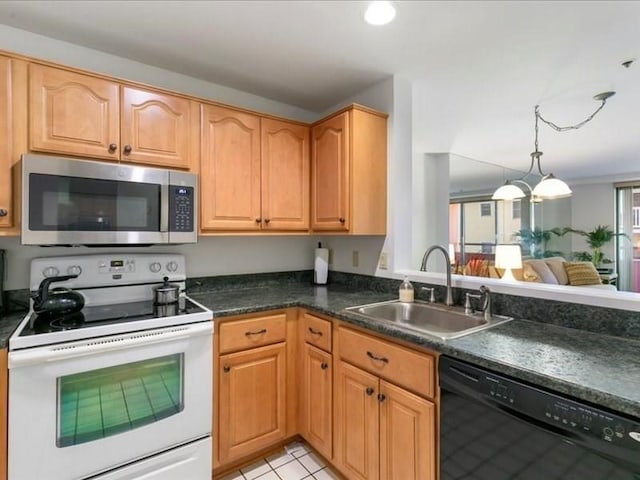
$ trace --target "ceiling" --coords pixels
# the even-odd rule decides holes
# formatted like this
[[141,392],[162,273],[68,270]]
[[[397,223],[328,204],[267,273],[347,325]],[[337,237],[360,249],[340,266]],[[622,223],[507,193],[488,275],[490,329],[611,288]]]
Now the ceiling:
[[533,144],[534,105],[540,104],[542,115],[559,124],[576,124],[598,106],[591,96],[610,89],[617,92],[598,116],[580,130],[558,133],[543,125],[539,128],[543,170],[567,179],[596,176],[632,175],[640,179],[640,134],[640,61],[627,69],[620,63],[640,56],[639,20],[640,2],[630,1],[396,1],[397,15],[392,24],[372,28],[361,19],[367,1],[218,1],[0,1],[0,23],[178,72],[318,112],[393,74],[410,79],[413,85],[413,148],[419,152],[445,152],[522,170],[528,167]]

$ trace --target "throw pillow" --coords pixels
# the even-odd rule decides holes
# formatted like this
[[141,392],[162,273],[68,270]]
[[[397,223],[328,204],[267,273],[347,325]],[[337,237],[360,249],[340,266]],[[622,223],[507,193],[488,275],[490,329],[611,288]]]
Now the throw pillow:
[[533,259],[527,261],[536,272],[541,279],[543,283],[548,284],[557,284],[559,283],[557,279],[553,273],[547,265],[544,260],[540,259]]
[[[514,276],[517,280],[521,280],[531,282],[541,283],[543,281],[540,277],[530,264],[526,261],[525,261],[521,270],[519,269],[514,272]],[[519,272],[520,270],[522,278],[518,278],[518,276],[515,272]]]
[[552,257],[548,258],[543,259],[547,265],[556,278],[559,285],[564,285],[569,284],[569,279],[567,275],[566,271],[564,267],[565,259],[561,257]]
[[578,286],[583,285],[596,285],[602,283],[598,273],[594,265],[590,262],[565,262],[564,264],[570,285]]

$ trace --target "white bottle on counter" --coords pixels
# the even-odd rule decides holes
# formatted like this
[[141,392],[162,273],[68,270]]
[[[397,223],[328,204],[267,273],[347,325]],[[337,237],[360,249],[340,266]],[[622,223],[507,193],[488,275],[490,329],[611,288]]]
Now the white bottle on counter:
[[317,285],[322,285],[327,284],[328,274],[328,261],[329,253],[328,248],[322,248],[322,245],[319,241],[318,246],[315,250],[314,273],[314,283]]
[[407,276],[405,276],[404,280],[401,284],[399,288],[399,300],[402,302],[410,303],[414,301],[414,289],[412,285],[409,281]]

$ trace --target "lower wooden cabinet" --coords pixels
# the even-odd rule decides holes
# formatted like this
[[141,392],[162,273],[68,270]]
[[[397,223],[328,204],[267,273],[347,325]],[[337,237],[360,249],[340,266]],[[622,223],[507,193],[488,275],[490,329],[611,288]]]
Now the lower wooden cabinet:
[[435,404],[345,362],[341,360],[337,366],[336,383],[336,442],[335,461],[339,468],[349,479],[368,480],[435,480]]
[[222,473],[299,434],[348,480],[437,480],[437,448],[436,439],[437,397],[435,355],[408,347],[302,310],[288,309],[242,316],[222,322],[216,330],[214,417],[214,474]]
[[332,355],[304,342],[303,346],[302,397],[301,405],[302,411],[302,418],[300,428],[300,432],[307,442],[328,460],[332,459],[332,388],[333,380]]
[[276,344],[221,356],[219,360],[219,440],[218,438],[220,464],[242,458],[277,442],[286,437],[286,342]]

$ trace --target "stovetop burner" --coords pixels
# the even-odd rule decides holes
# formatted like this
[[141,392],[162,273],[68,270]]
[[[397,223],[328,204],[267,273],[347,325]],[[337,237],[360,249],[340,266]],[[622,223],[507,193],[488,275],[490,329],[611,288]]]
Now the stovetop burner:
[[202,312],[202,308],[185,297],[181,297],[178,303],[163,305],[156,305],[151,301],[145,301],[111,305],[86,306],[82,311],[57,317],[45,316],[39,316],[33,313],[28,324],[19,335],[28,336],[69,330],[91,328],[97,326],[176,316]]
[[78,328],[81,328],[85,321],[85,315],[81,312],[76,312],[76,313],[65,315],[59,317],[53,318],[46,316],[38,316],[34,319],[33,326],[34,333],[48,333]]

